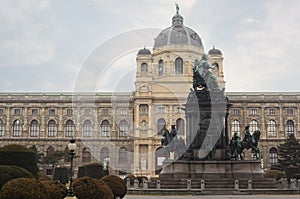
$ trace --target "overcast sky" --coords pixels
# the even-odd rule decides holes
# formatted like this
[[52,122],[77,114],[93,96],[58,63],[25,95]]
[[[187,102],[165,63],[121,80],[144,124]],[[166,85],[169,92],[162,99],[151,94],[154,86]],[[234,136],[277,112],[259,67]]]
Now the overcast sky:
[[[94,57],[101,57],[101,52],[113,52],[110,56],[110,62],[102,62],[90,71],[90,75],[97,74],[96,90],[107,91],[117,87],[123,90],[132,91],[135,72],[135,57],[139,48],[147,47],[152,49],[154,40],[159,31],[171,25],[171,19],[175,12],[175,0],[28,0],[0,0],[0,75],[1,83],[0,92],[49,92],[73,91],[80,78],[89,79],[87,75],[82,75],[90,68],[85,68],[86,63],[93,62]],[[214,45],[221,50],[224,56],[224,68],[227,91],[300,91],[300,68],[299,64],[300,42],[300,0],[177,0],[180,7],[180,12],[184,19],[184,24],[197,32],[202,39],[206,53]],[[146,40],[137,42],[140,46],[127,44],[132,40],[126,38],[124,42],[119,37],[125,34],[125,38],[148,29],[149,35],[142,37]],[[114,74],[123,75],[120,81],[115,81],[120,78]],[[120,51],[114,50],[123,47]]]

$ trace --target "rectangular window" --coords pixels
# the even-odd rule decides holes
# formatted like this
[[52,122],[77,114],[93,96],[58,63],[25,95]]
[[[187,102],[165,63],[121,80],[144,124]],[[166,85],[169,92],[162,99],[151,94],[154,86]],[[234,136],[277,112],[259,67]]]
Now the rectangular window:
[[1,108],[0,110],[0,114],[1,116],[4,115],[4,109]]
[[102,110],[102,114],[104,115],[108,115],[109,113],[109,109],[105,108],[103,109]]
[[73,114],[73,109],[67,109],[67,114],[68,116],[72,116]]
[[86,108],[85,111],[85,115],[90,115],[91,113],[91,109],[90,108]]
[[251,115],[257,115],[257,109],[255,108],[250,108],[249,113]]
[[289,115],[294,115],[294,109],[292,108],[287,108],[286,110],[286,114]]
[[158,107],[158,112],[161,113],[166,113],[166,108],[164,107]]
[[238,109],[233,109],[232,112],[233,115],[240,115],[240,110]]
[[50,109],[49,111],[49,115],[53,116],[54,115],[56,114],[56,110],[54,109]]
[[124,108],[123,108],[121,109],[120,110],[120,115],[127,115],[128,114],[128,110]]
[[38,109],[32,109],[32,115],[36,116],[37,114],[38,116]]
[[17,109],[14,109],[14,115],[21,115],[21,110],[19,108],[15,108]]
[[268,115],[275,115],[276,113],[274,108],[269,108],[268,111]]

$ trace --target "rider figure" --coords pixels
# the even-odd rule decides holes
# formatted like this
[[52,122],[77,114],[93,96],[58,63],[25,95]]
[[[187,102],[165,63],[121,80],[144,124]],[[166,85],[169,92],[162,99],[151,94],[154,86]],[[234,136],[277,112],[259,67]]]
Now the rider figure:
[[232,156],[236,151],[238,146],[236,145],[238,145],[238,141],[240,138],[237,133],[236,131],[232,137],[231,142],[231,150]]
[[246,143],[250,143],[251,139],[251,135],[249,130],[249,126],[246,126],[244,132],[244,140]]

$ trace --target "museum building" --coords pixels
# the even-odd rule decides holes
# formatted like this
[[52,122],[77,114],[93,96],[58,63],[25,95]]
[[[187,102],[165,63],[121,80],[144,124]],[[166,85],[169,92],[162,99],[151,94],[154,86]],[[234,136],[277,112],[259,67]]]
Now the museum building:
[[[96,162],[104,163],[109,156],[109,168],[112,173],[123,175],[130,173],[138,175],[154,176],[160,171],[164,155],[161,151],[161,130],[165,125],[168,129],[175,123],[179,137],[186,138],[186,122],[184,106],[193,83],[193,67],[196,60],[200,60],[203,54],[205,53],[201,38],[194,30],[184,25],[182,17],[178,10],[173,17],[171,26],[163,30],[156,36],[152,50],[144,48],[138,51],[136,58],[137,69],[134,92],[100,93],[0,93],[0,147],[9,144],[20,144],[29,147],[35,145],[37,149],[45,155],[51,151],[58,150],[65,150],[70,139],[74,137],[77,144],[75,164],[76,170],[79,166]],[[236,133],[243,138],[243,130],[246,125],[250,125],[250,133],[258,129],[262,132],[259,145],[264,168],[268,168],[278,161],[277,147],[280,143],[284,142],[288,135],[294,133],[299,140],[300,126],[300,93],[278,93],[266,92],[262,93],[244,92],[226,92],[230,105],[228,124],[229,137]],[[214,47],[207,52],[207,62],[212,66],[211,71],[215,76],[221,89],[225,88],[225,84],[223,68],[223,53],[218,49]],[[68,158],[60,161],[59,166],[66,166],[70,165]]]

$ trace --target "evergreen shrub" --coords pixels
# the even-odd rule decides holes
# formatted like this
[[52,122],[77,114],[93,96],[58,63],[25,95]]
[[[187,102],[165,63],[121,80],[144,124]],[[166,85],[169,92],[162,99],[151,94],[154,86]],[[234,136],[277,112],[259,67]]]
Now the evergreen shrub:
[[14,179],[4,184],[0,191],[0,199],[51,199],[48,194],[46,187],[44,185],[34,178],[17,178],[19,179]]
[[13,179],[22,178],[34,178],[34,176],[27,170],[23,168],[17,166],[5,165],[0,165],[0,188],[7,182]]
[[81,178],[75,179],[73,184],[74,194],[78,199],[99,199],[97,198],[106,199],[113,199],[113,194],[111,190],[107,184],[103,182],[103,181],[88,177],[85,177]]
[[64,184],[66,184],[69,180],[69,172],[68,168],[64,167],[58,167],[56,168],[55,168],[53,177],[53,181],[58,181]]
[[15,145],[8,145],[1,148],[0,149],[0,165],[13,165],[21,167],[28,170],[28,171],[32,173],[35,178],[38,178],[38,169],[36,159],[36,154],[31,150],[21,145],[17,145],[13,144]]
[[109,187],[111,189],[114,196],[114,198],[121,197],[119,198],[123,198],[126,195],[127,191],[127,187],[125,182],[124,181],[124,180],[117,176],[113,175],[108,175],[101,178],[101,181],[105,182]]

